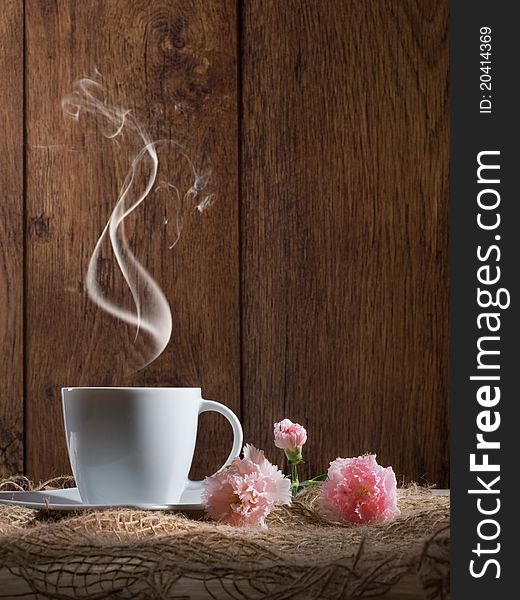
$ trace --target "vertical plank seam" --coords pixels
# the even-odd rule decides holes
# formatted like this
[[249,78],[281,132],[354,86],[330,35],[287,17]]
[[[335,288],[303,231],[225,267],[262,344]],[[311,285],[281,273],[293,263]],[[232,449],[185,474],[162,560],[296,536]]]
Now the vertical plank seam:
[[244,353],[244,307],[243,264],[243,189],[242,181],[243,159],[243,152],[242,148],[243,140],[243,133],[242,129],[243,121],[243,41],[243,9],[242,0],[236,0],[236,11],[237,41],[236,45],[237,59],[237,154],[238,218],[238,246],[239,322],[239,370],[240,384],[239,388],[240,398],[240,418],[243,423],[245,419],[244,378],[244,364],[245,360]]
[[21,292],[22,330],[22,423],[23,430],[22,435],[23,444],[22,455],[22,471],[27,474],[27,442],[27,342],[27,258],[27,241],[26,237],[27,209],[27,38],[26,5],[27,0],[23,0],[22,7],[22,225],[22,288]]

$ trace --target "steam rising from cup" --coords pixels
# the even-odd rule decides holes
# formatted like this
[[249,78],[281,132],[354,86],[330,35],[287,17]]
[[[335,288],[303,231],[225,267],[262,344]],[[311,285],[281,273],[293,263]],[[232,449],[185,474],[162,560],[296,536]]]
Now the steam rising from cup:
[[[135,341],[139,335],[146,335],[149,340],[144,355],[139,358],[138,368],[145,367],[161,354],[170,340],[172,329],[172,317],[169,303],[159,285],[132,252],[125,231],[125,220],[155,191],[166,189],[171,192],[176,217],[175,236],[171,248],[178,242],[184,222],[185,213],[191,208],[201,212],[211,205],[213,196],[203,194],[208,179],[197,172],[192,162],[181,145],[173,139],[152,140],[147,131],[130,110],[110,105],[106,99],[106,93],[99,76],[95,78],[82,78],[74,83],[72,93],[61,101],[64,114],[79,121],[81,113],[90,113],[97,119],[105,136],[114,140],[125,132],[135,140],[137,149],[132,156],[129,169],[111,214],[99,238],[89,261],[86,279],[86,287],[89,298],[103,310],[135,328],[136,332]],[[107,240],[110,245],[117,265],[130,291],[135,310],[128,310],[109,297],[99,280],[98,271],[102,247]],[[158,150],[173,147],[185,161],[191,172],[191,185],[185,193],[181,193],[178,186],[170,182],[162,182],[155,187],[159,164]]]

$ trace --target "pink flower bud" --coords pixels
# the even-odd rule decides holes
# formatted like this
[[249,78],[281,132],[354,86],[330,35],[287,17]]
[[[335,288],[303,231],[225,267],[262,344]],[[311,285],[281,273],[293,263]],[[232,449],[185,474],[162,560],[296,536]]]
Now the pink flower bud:
[[307,439],[307,433],[305,429],[302,425],[295,423],[288,419],[283,420],[274,424],[274,438],[275,446],[290,453],[297,453],[305,443]]

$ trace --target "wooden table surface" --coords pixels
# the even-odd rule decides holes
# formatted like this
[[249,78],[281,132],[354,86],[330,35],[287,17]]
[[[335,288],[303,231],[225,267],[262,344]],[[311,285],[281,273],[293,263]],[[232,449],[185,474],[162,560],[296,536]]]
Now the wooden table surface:
[[[0,598],[5,599],[17,598],[21,595],[28,600],[37,596],[33,596],[29,587],[24,580],[11,574],[7,569],[0,569]],[[399,583],[394,590],[380,597],[386,600],[426,600],[426,596],[423,591],[419,588],[415,575],[406,575]],[[212,598],[205,590],[201,582],[186,579],[179,582],[175,591],[176,597],[186,597],[192,600],[208,600]]]

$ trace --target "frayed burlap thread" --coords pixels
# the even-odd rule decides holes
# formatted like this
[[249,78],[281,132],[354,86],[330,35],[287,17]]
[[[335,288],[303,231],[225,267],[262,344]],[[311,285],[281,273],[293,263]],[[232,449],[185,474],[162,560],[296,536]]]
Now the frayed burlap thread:
[[[427,598],[444,600],[449,597],[449,497],[436,495],[430,490],[413,486],[399,492],[400,518],[386,524],[357,526],[331,522],[320,515],[316,488],[301,493],[291,507],[280,508],[269,517],[269,529],[234,528],[173,513],[124,509],[61,514],[14,507],[0,507],[0,567],[24,579],[35,596],[60,600],[114,598],[128,600],[201,597],[258,600],[322,599],[327,600],[374,598],[392,589],[406,575],[413,574]],[[204,595],[191,596],[185,582],[192,582]],[[9,483],[27,490],[29,481]],[[5,481],[0,489],[8,489]]]

